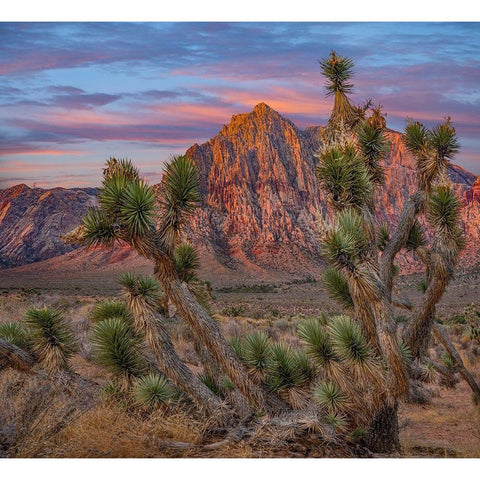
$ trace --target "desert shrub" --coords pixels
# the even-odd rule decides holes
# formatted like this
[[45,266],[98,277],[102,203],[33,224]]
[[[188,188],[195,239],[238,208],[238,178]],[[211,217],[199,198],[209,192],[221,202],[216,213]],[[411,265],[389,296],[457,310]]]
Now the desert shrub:
[[245,310],[243,306],[239,305],[231,305],[233,306],[226,307],[221,311],[222,315],[230,317],[234,317],[241,316],[244,312]]
[[44,307],[40,309],[30,308],[26,314],[26,322],[29,328],[32,347],[32,351],[39,360],[42,367],[47,371],[51,373],[69,369],[69,359],[77,349],[77,345],[75,339],[71,330],[67,324],[62,313],[58,310]]
[[27,347],[29,343],[29,339],[27,330],[20,324],[16,322],[10,322],[6,323],[0,324],[0,338],[23,349]]
[[175,398],[175,392],[168,382],[165,378],[155,373],[150,373],[137,379],[134,384],[134,396],[137,403],[151,408],[155,408],[166,404],[170,401]]

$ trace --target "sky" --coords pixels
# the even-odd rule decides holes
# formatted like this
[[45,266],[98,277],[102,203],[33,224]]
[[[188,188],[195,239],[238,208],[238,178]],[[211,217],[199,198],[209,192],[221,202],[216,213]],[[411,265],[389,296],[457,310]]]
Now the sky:
[[454,163],[480,175],[480,23],[86,23],[0,23],[0,189],[20,183],[42,187],[99,186],[103,163],[110,156],[131,158],[151,182],[160,181],[163,163],[172,155],[182,153],[194,143],[202,143],[213,137],[234,114],[248,112],[262,100],[302,128],[326,123],[333,102],[326,97],[318,62],[334,49],[339,55],[351,57],[355,63],[353,102],[358,104],[369,98],[385,107],[388,127],[402,131],[409,116],[431,127],[450,115],[462,147]]

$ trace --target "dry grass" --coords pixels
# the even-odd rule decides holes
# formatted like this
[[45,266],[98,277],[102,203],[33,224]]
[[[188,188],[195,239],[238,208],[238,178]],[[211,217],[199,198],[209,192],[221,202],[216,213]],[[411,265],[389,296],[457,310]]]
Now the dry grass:
[[[0,322],[21,320],[27,308],[33,306],[54,305],[62,307],[80,345],[80,352],[72,358],[73,369],[85,380],[75,380],[73,387],[64,381],[43,376],[29,376],[22,373],[5,370],[0,375],[0,456],[31,457],[228,457],[237,458],[342,455],[341,451],[313,450],[296,445],[275,446],[261,442],[239,441],[215,450],[205,451],[200,448],[176,448],[165,443],[186,442],[199,445],[222,439],[221,433],[214,435],[208,432],[202,420],[177,408],[164,412],[149,413],[108,404],[100,395],[100,388],[110,379],[105,370],[90,361],[88,341],[89,311],[100,298],[81,295],[66,296],[11,293],[0,295]],[[429,405],[403,404],[401,408],[401,438],[404,456],[457,456],[480,457],[480,410],[473,404],[471,393],[465,382],[461,381],[454,390],[439,389]],[[306,318],[308,312],[285,314],[281,304],[280,312],[272,311],[262,319],[249,316],[247,307],[244,316],[217,315],[217,320],[226,337],[239,336],[254,330],[264,330],[276,340],[298,346],[297,325]],[[168,327],[180,357],[198,374],[200,368],[192,347],[189,330],[180,322],[172,320]],[[480,378],[480,357],[471,344],[462,339],[462,328],[452,328],[458,336],[458,346],[468,368]],[[262,300],[257,300],[256,307],[262,305]]]

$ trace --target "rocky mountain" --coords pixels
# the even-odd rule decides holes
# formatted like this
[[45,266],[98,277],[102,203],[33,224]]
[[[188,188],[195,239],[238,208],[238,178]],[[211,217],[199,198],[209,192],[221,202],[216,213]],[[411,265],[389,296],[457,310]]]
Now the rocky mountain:
[[[209,278],[231,274],[238,278],[259,279],[269,275],[316,276],[322,265],[318,235],[318,223],[328,216],[328,210],[314,174],[315,153],[319,145],[319,126],[302,130],[264,103],[259,103],[250,113],[234,115],[215,137],[201,145],[195,144],[186,152],[198,165],[204,203],[187,230],[188,235],[201,250],[204,270]],[[0,266],[9,267],[45,259],[68,252],[72,248],[64,245],[58,236],[76,225],[88,206],[94,203],[95,189],[33,189],[20,185],[0,192]],[[405,198],[416,188],[413,160],[406,150],[400,132],[388,131],[392,151],[385,164],[386,182],[377,199],[378,216],[394,223]],[[480,180],[459,166],[453,166],[449,173],[464,204],[463,220],[467,236],[467,250],[462,261],[467,266],[480,263]],[[107,264],[137,262],[131,252],[121,250],[116,255],[108,254]],[[82,250],[64,255],[65,261],[88,266],[83,260],[87,254]],[[403,268],[407,273],[412,265],[409,261]],[[96,264],[100,266],[99,253],[95,252]]]
[[55,188],[46,190],[39,188],[31,188],[24,184],[0,190],[0,268],[7,268],[47,259],[71,251],[72,247],[65,245],[59,236],[79,224],[81,217],[90,205],[95,204],[96,190],[92,188],[76,189]]

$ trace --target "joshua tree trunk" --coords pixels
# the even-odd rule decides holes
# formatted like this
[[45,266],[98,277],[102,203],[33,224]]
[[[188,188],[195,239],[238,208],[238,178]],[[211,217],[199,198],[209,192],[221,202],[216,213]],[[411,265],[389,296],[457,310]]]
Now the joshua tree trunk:
[[0,338],[0,369],[7,367],[11,367],[20,371],[29,372],[32,368],[35,362],[34,358],[27,352],[20,348]]
[[160,368],[165,374],[181,391],[185,392],[200,409],[205,411],[209,415],[220,411],[223,407],[221,400],[190,371],[177,355],[168,334],[162,326],[160,321],[152,316],[152,321],[147,324],[145,328],[145,338],[148,345],[154,354]]
[[367,430],[366,441],[366,445],[372,452],[381,453],[392,453],[400,450],[400,446],[398,420],[398,405],[396,402],[392,405],[385,405],[376,415],[373,421]]
[[176,273],[174,266],[166,257],[156,263],[155,273],[165,292],[182,316],[189,324],[194,332],[206,346],[214,359],[218,364],[222,371],[251,403],[256,409],[277,413],[286,406],[279,399],[269,394],[260,386],[255,384],[249,376],[247,370],[226,342],[218,326],[210,317],[181,282]]
[[480,400],[480,388],[473,377],[470,373],[466,368],[460,356],[448,338],[448,336],[445,330],[442,326],[438,324],[434,324],[433,329],[434,334],[447,351],[450,356],[454,361],[457,367],[459,372],[467,383],[468,383],[472,391],[478,400]]

